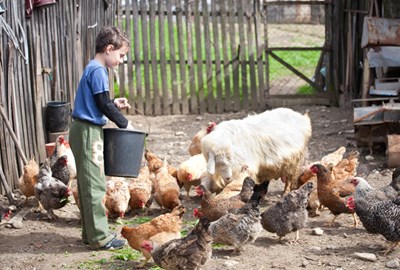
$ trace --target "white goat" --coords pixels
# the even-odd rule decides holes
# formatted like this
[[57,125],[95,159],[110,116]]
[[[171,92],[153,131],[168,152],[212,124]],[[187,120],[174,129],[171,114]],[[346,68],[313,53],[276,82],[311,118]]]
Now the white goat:
[[252,115],[240,120],[231,120],[222,122],[217,125],[212,132],[202,139],[202,151],[207,161],[207,169],[210,174],[217,176],[221,176],[225,181],[229,183],[232,176],[239,174],[243,165],[247,165],[250,171],[256,174],[258,183],[280,178],[285,182],[284,195],[296,187],[297,179],[300,173],[301,167],[311,134],[311,123],[307,113],[304,115],[287,108],[279,108],[274,110],[266,111],[257,115]]

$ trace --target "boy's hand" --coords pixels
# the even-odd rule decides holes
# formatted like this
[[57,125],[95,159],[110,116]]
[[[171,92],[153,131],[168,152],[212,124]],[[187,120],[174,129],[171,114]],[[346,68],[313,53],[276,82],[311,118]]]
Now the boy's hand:
[[131,107],[131,105],[129,104],[127,99],[125,98],[116,98],[115,100],[114,98],[114,103],[118,109],[122,110],[123,109],[130,109]]

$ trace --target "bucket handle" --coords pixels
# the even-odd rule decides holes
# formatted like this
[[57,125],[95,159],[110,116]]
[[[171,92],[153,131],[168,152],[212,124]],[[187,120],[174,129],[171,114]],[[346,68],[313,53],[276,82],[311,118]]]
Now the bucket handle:
[[147,124],[148,128],[148,132],[146,132],[146,138],[150,133],[150,126],[151,126],[149,122],[143,113],[139,110],[132,106],[131,108],[133,108],[137,113],[143,117]]

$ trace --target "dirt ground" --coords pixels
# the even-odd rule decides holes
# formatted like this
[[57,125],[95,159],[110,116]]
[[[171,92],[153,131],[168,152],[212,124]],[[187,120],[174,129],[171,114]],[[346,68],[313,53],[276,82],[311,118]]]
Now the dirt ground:
[[[233,255],[229,246],[214,246],[212,258],[207,262],[204,269],[319,269],[385,269],[387,265],[394,264],[400,261],[400,248],[384,257],[376,253],[384,248],[387,244],[382,236],[368,234],[363,227],[353,228],[351,215],[339,215],[336,225],[330,228],[322,226],[333,217],[329,211],[323,211],[320,216],[310,219],[307,227],[301,230],[299,244],[289,244],[295,234],[286,235],[283,242],[278,242],[278,237],[274,234],[264,231],[254,244],[247,245],[239,255]],[[56,221],[42,220],[43,214],[32,211],[26,216],[21,229],[7,228],[3,223],[0,227],[0,264],[2,269],[137,269],[138,261],[143,258],[128,247],[119,252],[101,251],[90,251],[80,240],[79,210],[73,202],[55,212],[60,218]],[[188,148],[192,136],[209,121],[221,122],[228,119],[245,117],[245,112],[218,115],[145,117],[150,125],[150,134],[147,140],[147,148],[161,157],[165,157],[173,165],[177,165],[189,157]],[[310,160],[316,160],[342,146],[347,146],[347,153],[356,148],[352,122],[352,112],[337,108],[317,106],[313,107],[294,107],[299,113],[309,109],[313,128],[313,135],[310,144]],[[365,157],[370,153],[360,148],[361,153],[359,169],[360,174],[366,176],[369,182],[377,188],[390,182],[392,170],[386,169],[384,151],[374,153],[373,160],[367,161]],[[263,205],[262,210],[278,200],[283,189],[282,181],[272,181],[267,197]],[[110,228],[118,232],[123,225],[135,226],[144,215],[131,213],[124,219],[116,222],[110,221]],[[188,210],[184,217],[184,226],[188,231],[193,225],[192,209],[198,206],[199,200],[193,197],[189,202],[183,202]],[[136,127],[148,131],[148,125],[140,115],[131,117]],[[370,253],[378,255],[376,261],[366,261],[355,257],[354,253]],[[317,227],[323,228],[323,235],[317,236],[312,234],[312,229]],[[158,206],[152,205],[151,212],[153,216],[159,214]],[[160,269],[148,263],[145,269]],[[7,204],[6,198],[2,197],[0,203]]]

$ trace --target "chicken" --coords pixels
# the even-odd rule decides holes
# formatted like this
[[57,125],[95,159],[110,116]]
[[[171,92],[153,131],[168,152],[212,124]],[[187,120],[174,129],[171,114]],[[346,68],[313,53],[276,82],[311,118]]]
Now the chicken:
[[196,185],[196,186],[200,184],[200,179],[202,175],[207,169],[207,164],[203,154],[197,154],[199,155],[194,155],[185,161],[180,164],[177,170],[177,177],[178,181],[182,184],[185,189],[187,194],[185,198],[189,198],[189,194],[191,186]]
[[240,196],[235,196],[231,198],[219,198],[210,192],[207,188],[200,184],[196,189],[198,196],[201,196],[201,210],[194,210],[195,217],[198,217],[199,212],[205,217],[211,221],[211,222],[216,220],[228,213],[245,205],[245,202],[241,201]]
[[67,166],[70,174],[70,178],[76,178],[76,166],[75,159],[73,155],[72,151],[67,144],[63,135],[59,135],[61,136],[58,136],[55,142],[55,149],[50,159],[50,165],[53,166],[53,165],[59,157],[64,156],[62,155],[67,155],[68,162]]
[[150,178],[149,168],[147,166],[143,166],[140,170],[139,177],[131,180],[129,184],[130,198],[129,203],[131,210],[142,209],[145,207],[150,207],[152,200],[152,182]]
[[8,220],[10,218],[12,211],[9,209],[5,209],[7,208],[0,207],[0,224],[4,218],[4,220]]
[[130,193],[128,185],[124,178],[118,177],[113,177],[107,181],[107,185],[104,203],[105,206],[108,211],[108,217],[114,218],[114,217],[118,216],[121,218],[123,218],[128,208],[129,204],[130,197]]
[[237,177],[227,184],[217,196],[219,198],[229,198],[237,195],[240,194],[240,197],[243,202],[248,202],[253,193],[254,181],[252,180],[252,182],[248,181],[244,181],[249,178],[254,179],[255,175],[251,173],[247,166],[243,166],[241,172],[238,177]]
[[[357,172],[358,158],[358,152],[355,151],[351,152],[347,158],[343,157],[346,150],[346,147],[340,147],[338,150],[325,156],[319,162],[315,162],[312,164],[317,164],[319,163],[327,167],[330,172],[332,179],[336,181],[341,181],[351,177],[355,176]],[[319,216],[318,211],[321,207],[321,204],[319,200],[318,196],[316,196],[317,188],[317,178],[315,174],[310,170],[311,166],[310,164],[298,178],[298,185],[300,186],[309,181],[312,181],[314,184],[314,190],[310,195],[308,208],[310,212],[310,216]]]
[[204,127],[199,131],[198,131],[192,139],[189,148],[189,152],[191,156],[197,155],[202,153],[201,146],[201,142],[202,138],[208,134],[213,130],[216,125],[216,123],[214,122],[209,122],[206,127]]
[[331,174],[328,169],[324,166],[320,164],[315,164],[310,168],[313,173],[317,175],[317,187],[318,197],[322,205],[326,206],[330,210],[334,216],[331,222],[327,225],[332,227],[337,216],[343,213],[348,213],[353,215],[354,223],[355,228],[358,225],[354,210],[349,209],[346,205],[346,197],[353,195],[355,189],[348,179],[340,181],[336,180],[333,180]]
[[[219,194],[224,188],[225,184],[223,179],[220,176],[212,175],[207,171],[205,171],[200,178],[200,184],[207,188],[211,193],[215,193]],[[217,178],[219,179],[214,179]]]
[[[376,201],[376,197],[368,198],[368,194],[373,191],[368,191],[370,188],[366,181],[357,181],[353,182],[356,186],[356,194],[355,199],[352,197],[348,198],[347,205],[350,209],[355,210],[367,232],[383,235],[390,243],[388,247],[384,252],[385,256],[394,249],[394,247],[400,243],[400,195],[393,199],[381,201]],[[360,196],[360,194],[365,194],[364,196]]]
[[[145,158],[148,164],[148,167],[151,174],[156,174],[158,170],[164,166],[164,162],[153,153],[146,149],[145,150]],[[177,177],[177,169],[174,167],[168,164],[167,163],[168,173],[176,179]]]
[[34,187],[37,183],[38,179],[39,167],[34,158],[33,158],[29,160],[28,164],[25,165],[23,169],[24,170],[23,174],[19,179],[18,184],[20,189],[22,193],[26,197],[25,204],[26,206],[28,203],[28,198],[35,195]]
[[[121,235],[128,240],[129,245],[134,249],[141,252],[145,258],[145,262],[141,265],[145,265],[151,257],[150,252],[140,246],[144,242],[142,241],[148,240],[156,235],[167,236],[169,242],[171,235],[180,236],[182,217],[186,210],[182,205],[180,205],[173,209],[171,213],[167,213],[159,216],[150,221],[137,226],[132,228],[127,226],[124,226],[121,231]],[[156,242],[162,242],[161,237]]]
[[306,209],[308,202],[309,195],[313,189],[313,182],[309,182],[296,190],[292,191],[285,196],[282,200],[271,206],[261,214],[261,224],[264,229],[270,232],[275,233],[279,236],[279,241],[284,236],[293,231],[296,233],[294,242],[297,242],[299,238],[299,230],[306,226],[308,218],[308,213]]
[[339,163],[343,158],[346,151],[346,148],[342,146],[335,151],[326,155],[327,156],[322,157],[319,163],[324,164],[322,165],[326,166],[330,164],[335,165]]
[[172,209],[181,204],[179,197],[180,189],[175,178],[169,174],[167,169],[167,165],[165,162],[164,166],[159,169],[158,170],[153,182],[154,191],[153,196],[157,204],[162,208]]
[[63,155],[58,158],[55,163],[51,166],[52,176],[57,179],[64,183],[66,185],[68,185],[70,178],[70,173],[67,165],[68,163],[68,157],[67,155]]
[[252,196],[244,206],[225,215],[210,224],[210,228],[214,243],[233,245],[235,249],[234,252],[239,252],[244,245],[254,242],[262,230],[262,227],[260,221],[260,217],[259,206],[265,195],[268,189],[269,180],[262,183],[262,184],[254,186],[254,190]]
[[[381,201],[394,199],[398,196],[400,196],[400,189],[396,191],[396,187],[400,181],[400,177],[395,177],[395,174],[393,174],[392,180],[389,184],[378,189],[374,189],[364,178],[359,177],[355,177],[350,181],[356,188],[354,196],[356,200],[361,198],[372,202],[376,202]],[[361,188],[357,189],[358,184]]]
[[71,179],[70,184],[70,188],[76,204],[79,209],[80,207],[80,205],[78,193],[77,179]]
[[151,241],[144,241],[141,246],[150,252],[156,264],[166,270],[196,270],[201,268],[211,256],[212,252],[211,241],[212,243],[212,237],[209,230],[210,222],[205,218],[201,218],[197,225],[193,229],[186,237],[179,239],[172,240],[160,246]]
[[53,209],[57,209],[61,208],[67,204],[70,193],[70,189],[63,183],[59,180],[52,177],[52,173],[48,162],[45,162],[40,169],[38,176],[38,182],[35,186],[35,196],[38,201],[40,206],[46,210],[47,210],[49,219],[57,219],[58,217],[54,214]]

